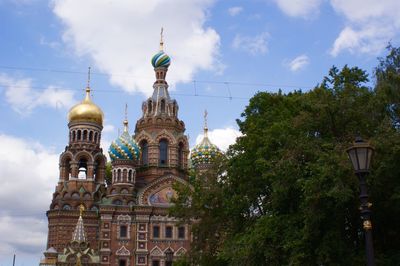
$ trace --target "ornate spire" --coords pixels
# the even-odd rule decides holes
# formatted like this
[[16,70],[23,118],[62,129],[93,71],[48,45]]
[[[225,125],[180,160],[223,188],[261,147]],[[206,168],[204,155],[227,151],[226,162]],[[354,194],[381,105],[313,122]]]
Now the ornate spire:
[[80,215],[76,226],[74,231],[72,241],[76,241],[79,243],[86,242],[86,238],[82,216],[83,212],[85,209],[84,205],[82,203],[79,207],[80,213]]
[[125,104],[125,118],[123,122],[124,128],[124,132],[128,133],[128,126],[127,111],[128,106],[129,105]]
[[163,51],[164,47],[162,46],[164,46],[163,37],[163,27],[161,27],[160,38],[160,51]]
[[207,110],[205,110],[204,115],[204,138],[208,138],[208,134],[207,119],[208,114]]
[[88,76],[87,81],[86,92],[85,101],[90,101],[90,79],[91,71],[91,67],[88,67]]

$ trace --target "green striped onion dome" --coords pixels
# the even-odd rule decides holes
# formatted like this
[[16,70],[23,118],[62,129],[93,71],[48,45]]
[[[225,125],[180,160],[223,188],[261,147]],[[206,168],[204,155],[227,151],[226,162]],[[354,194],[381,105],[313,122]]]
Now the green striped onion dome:
[[163,67],[169,67],[171,60],[169,56],[162,51],[159,52],[153,56],[151,62],[154,68]]

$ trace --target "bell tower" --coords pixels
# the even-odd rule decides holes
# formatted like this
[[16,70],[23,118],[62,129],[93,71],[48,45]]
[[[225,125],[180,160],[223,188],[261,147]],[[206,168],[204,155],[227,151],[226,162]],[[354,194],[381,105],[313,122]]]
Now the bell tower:
[[68,115],[69,141],[64,152],[61,153],[59,162],[60,176],[47,214],[49,222],[49,229],[47,246],[54,248],[57,252],[61,252],[71,239],[71,235],[74,229],[74,224],[79,215],[79,206],[84,206],[86,210],[86,216],[87,240],[92,247],[96,247],[97,243],[96,237],[98,229],[97,213],[98,209],[98,203],[105,192],[105,169],[106,159],[100,147],[101,134],[104,116],[102,111],[91,99],[90,76],[90,69],[89,67],[88,82],[83,101],[71,108]]

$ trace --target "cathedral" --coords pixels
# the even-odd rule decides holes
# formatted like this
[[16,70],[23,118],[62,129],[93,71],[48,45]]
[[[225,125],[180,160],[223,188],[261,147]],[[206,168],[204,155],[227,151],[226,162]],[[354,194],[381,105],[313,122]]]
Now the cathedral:
[[100,146],[104,117],[103,111],[91,99],[91,89],[88,83],[84,100],[70,109],[68,116],[69,142],[59,159],[59,177],[47,215],[48,219],[48,229],[47,248],[39,265],[43,266],[58,265],[102,265],[131,266],[135,265],[170,266],[190,249],[191,239],[191,231],[190,224],[183,224],[178,219],[168,215],[168,209],[171,205],[170,199],[177,195],[173,188],[174,182],[189,184],[189,168],[200,171],[210,166],[215,158],[221,154],[220,150],[208,140],[206,122],[203,141],[190,151],[187,137],[185,133],[185,123],[178,118],[179,107],[177,101],[170,97],[166,75],[172,59],[164,52],[162,37],[159,52],[152,57],[151,62],[155,72],[155,81],[153,85],[153,94],[142,105],[142,116],[137,120],[134,133],[131,135],[127,118],[123,121],[124,131],[110,146],[108,151],[111,162],[111,172],[107,165],[107,158]]

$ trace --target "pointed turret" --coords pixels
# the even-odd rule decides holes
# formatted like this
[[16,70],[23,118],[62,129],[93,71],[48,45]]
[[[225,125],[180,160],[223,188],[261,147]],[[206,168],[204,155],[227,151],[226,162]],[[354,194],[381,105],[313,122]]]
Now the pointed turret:
[[74,231],[73,234],[72,241],[75,241],[79,243],[86,242],[86,236],[84,228],[83,220],[82,216],[83,212],[85,209],[85,207],[81,204],[79,208],[80,212],[80,215]]

